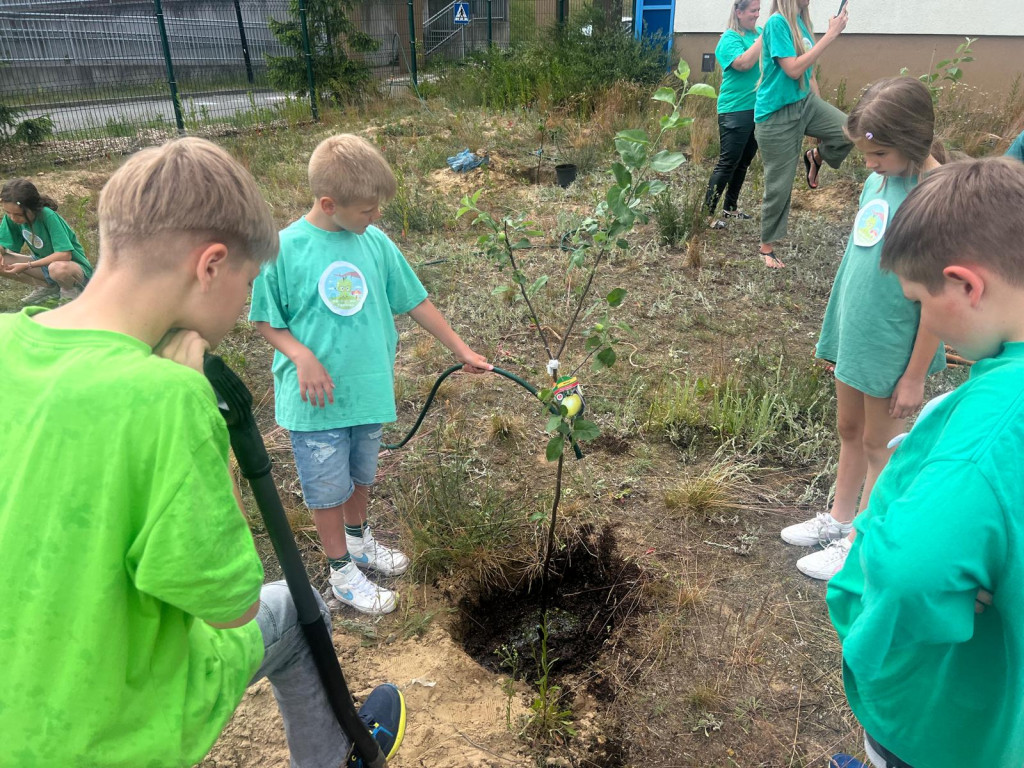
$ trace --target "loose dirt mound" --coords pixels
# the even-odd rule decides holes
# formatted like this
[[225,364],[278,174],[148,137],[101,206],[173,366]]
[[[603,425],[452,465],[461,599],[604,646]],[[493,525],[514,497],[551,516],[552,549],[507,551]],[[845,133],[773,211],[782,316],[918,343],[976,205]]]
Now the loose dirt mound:
[[[346,678],[358,703],[364,700],[374,685],[388,680],[399,686],[406,699],[409,715],[406,736],[398,756],[388,763],[394,768],[486,768],[530,764],[507,727],[507,712],[515,723],[525,711],[517,696],[510,702],[501,687],[501,678],[484,670],[453,643],[445,631],[436,628],[424,637],[371,648],[359,648],[359,638],[336,629],[335,642]],[[269,683],[264,680],[250,689],[228,727],[201,766],[209,768],[288,768],[288,754],[281,722]]]

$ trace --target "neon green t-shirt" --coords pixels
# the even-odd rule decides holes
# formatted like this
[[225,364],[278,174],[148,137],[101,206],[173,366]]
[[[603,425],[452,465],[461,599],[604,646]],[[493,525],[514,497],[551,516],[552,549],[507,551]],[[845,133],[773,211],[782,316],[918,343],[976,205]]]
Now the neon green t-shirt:
[[[842,642],[845,688],[850,707],[867,732],[906,763],[933,768],[1024,766],[1024,563],[1024,477],[1018,460],[1024,453],[1024,342],[1005,345],[999,356],[975,363],[969,380],[918,421],[896,451],[874,487],[868,508],[853,522],[857,533],[844,568],[828,582],[827,600],[831,618]],[[976,616],[974,599],[980,587],[993,593],[993,605]]]
[[[763,29],[762,76],[760,85],[757,90],[755,104],[755,122],[762,122],[779,109],[802,100],[810,94],[811,68],[807,70],[799,81],[791,79],[778,63],[777,59],[798,56],[789,23],[781,13],[776,13],[770,16]],[[799,16],[797,20],[805,53],[813,47],[815,41],[813,36],[807,29]]]
[[4,458],[4,490],[0,497],[0,653],[4,680],[0,688],[0,764],[31,768],[67,765],[135,768],[194,765],[205,755],[237,705],[263,657],[262,635],[254,621],[238,629],[218,630],[205,623],[234,621],[259,598],[263,574],[249,529],[234,500],[227,462],[228,437],[210,386],[198,372],[152,355],[150,348],[135,338],[107,331],[49,329],[30,319],[40,308],[0,317],[0,388],[5,394],[0,418],[0,453]]
[[73,261],[81,266],[86,280],[93,274],[93,267],[86,257],[75,233],[58,213],[47,207],[43,207],[33,222],[20,225],[12,221],[9,216],[4,215],[0,228],[0,245],[13,251],[20,252],[23,245],[27,244],[34,259],[44,258],[56,252],[71,252]]
[[[905,372],[915,344],[920,318],[920,305],[905,299],[897,275],[879,268],[885,233],[897,210],[917,182],[917,178],[883,177],[873,173],[865,183],[860,199],[860,206],[847,247],[832,288],[816,350],[816,356],[834,363],[836,379],[874,398],[890,398],[896,384]],[[938,344],[927,373],[935,373],[945,368],[944,347]]]
[[738,71],[731,66],[735,59],[742,55],[752,47],[760,36],[762,30],[738,32],[729,28],[722,36],[715,50],[716,59],[723,71],[723,76],[717,103],[717,112],[721,114],[754,109],[757,88],[761,72],[759,62],[746,71]]
[[395,421],[394,365],[398,336],[393,315],[407,313],[425,300],[428,294],[398,248],[383,232],[371,225],[361,236],[345,231],[333,232],[319,229],[302,217],[280,232],[280,257],[265,266],[254,284],[249,320],[267,322],[271,327],[286,329],[313,352],[335,382],[334,403],[321,408],[301,400],[296,367],[283,353],[274,352],[275,417],[279,425],[293,431],[315,431]]

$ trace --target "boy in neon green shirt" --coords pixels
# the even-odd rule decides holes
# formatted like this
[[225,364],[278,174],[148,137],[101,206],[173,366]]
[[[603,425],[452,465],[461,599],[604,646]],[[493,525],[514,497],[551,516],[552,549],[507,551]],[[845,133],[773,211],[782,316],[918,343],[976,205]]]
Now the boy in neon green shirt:
[[921,303],[921,324],[976,362],[969,380],[922,416],[895,453],[874,488],[868,508],[855,521],[856,536],[844,568],[828,582],[828,607],[843,646],[844,680],[849,705],[865,729],[868,754],[875,765],[951,768],[966,766],[1021,766],[1024,762],[1024,534],[1024,478],[1018,466],[1024,451],[1024,262],[1020,250],[1024,237],[1024,166],[1005,158],[949,164],[934,171],[909,195],[889,225],[880,266],[897,273],[907,299]]
[[266,675],[275,688],[296,768],[339,768],[349,746],[325,698],[286,586],[263,583],[263,570],[228,474],[228,435],[211,388],[201,372],[204,352],[233,327],[261,263],[275,257],[278,241],[272,217],[252,177],[224,151],[201,139],[182,139],[132,156],[104,187],[99,206],[102,261],[80,298],[48,313],[37,307],[0,318],[0,383],[6,406],[0,419],[0,453],[4,458],[4,491],[0,499],[0,646],[5,682],[0,688],[0,763],[25,768],[68,766],[179,768],[202,760],[252,681]]

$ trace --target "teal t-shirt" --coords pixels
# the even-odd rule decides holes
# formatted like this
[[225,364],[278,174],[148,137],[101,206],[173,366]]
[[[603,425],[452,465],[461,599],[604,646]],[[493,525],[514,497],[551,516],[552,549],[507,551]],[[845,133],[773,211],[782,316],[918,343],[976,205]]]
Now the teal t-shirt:
[[1024,132],[1022,132],[1010,146],[1006,152],[1006,156],[1012,157],[1024,163]]
[[738,71],[731,66],[734,60],[750,49],[761,35],[761,30],[740,32],[730,29],[723,34],[715,50],[716,59],[722,68],[723,74],[716,110],[721,114],[754,109],[756,92],[761,73],[760,62],[746,71]]
[[[859,209],[845,253],[836,276],[824,317],[821,333],[816,349],[816,356],[834,363],[836,379],[876,399],[890,397],[896,384],[905,371],[913,349],[919,325],[920,305],[905,298],[897,276],[879,268],[885,232],[897,210],[917,182],[917,178],[882,177],[872,173],[861,192]],[[944,347],[938,344],[928,372],[934,373],[945,368]]]
[[[873,489],[868,508],[853,522],[857,533],[844,568],[828,583],[827,600],[830,616],[842,643],[846,694],[854,715],[876,740],[910,765],[937,768],[1024,766],[1024,475],[1018,463],[1024,452],[1024,342],[1006,344],[998,356],[975,363],[969,380],[918,421],[897,449]],[[993,593],[993,604],[980,615],[974,614],[975,596],[980,587]]]
[[0,388],[5,394],[0,416],[0,453],[4,458],[3,492],[0,496],[0,642],[4,684],[0,688],[0,764],[31,768],[62,766],[178,767],[194,765],[205,755],[232,714],[263,657],[262,635],[254,621],[235,629],[218,630],[205,623],[234,621],[259,598],[263,573],[250,531],[234,500],[228,465],[228,434],[208,382],[196,371],[153,355],[149,347],[135,338],[112,332],[46,328],[30,318],[42,309],[0,316]]
[[396,419],[394,392],[394,364],[398,336],[393,316],[411,311],[427,298],[427,292],[399,250],[383,232],[371,225],[361,236],[345,231],[332,232],[318,229],[303,217],[280,232],[280,257],[264,267],[254,284],[249,320],[267,322],[273,328],[287,329],[315,354],[335,382],[334,403],[321,408],[301,400],[296,366],[281,352],[275,352],[273,364],[276,422],[291,431],[316,431],[368,424],[392,422]]
[[[761,81],[756,93],[755,106],[755,122],[762,122],[779,109],[802,100],[810,94],[811,68],[808,69],[799,81],[791,79],[778,63],[777,58],[797,57],[797,53],[788,21],[780,12],[770,16],[763,29],[762,74]],[[797,24],[802,36],[805,53],[813,47],[815,40],[804,24],[802,19],[798,17]]]
[[33,222],[22,225],[14,223],[6,214],[0,224],[0,245],[13,251],[20,252],[23,245],[27,244],[34,259],[44,258],[56,252],[71,252],[73,261],[81,266],[86,279],[90,278],[93,272],[93,267],[85,256],[84,251],[74,232],[58,213],[47,207],[43,207]]

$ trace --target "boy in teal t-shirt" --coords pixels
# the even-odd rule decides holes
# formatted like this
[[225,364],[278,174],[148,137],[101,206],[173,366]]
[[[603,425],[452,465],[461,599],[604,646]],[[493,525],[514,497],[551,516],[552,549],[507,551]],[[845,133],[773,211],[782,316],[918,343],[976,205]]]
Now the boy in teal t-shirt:
[[[0,277],[35,287],[23,300],[24,305],[39,303],[60,294],[62,299],[70,300],[78,296],[94,271],[75,233],[57,212],[57,203],[50,198],[40,195],[34,184],[26,179],[16,179],[6,183],[0,190],[0,203],[3,209],[3,218],[0,222]],[[31,256],[21,254],[22,247],[28,247]]]
[[400,575],[410,566],[406,555],[377,541],[367,523],[368,492],[375,475],[383,423],[396,420],[393,367],[398,342],[393,315],[406,313],[450,349],[470,373],[492,369],[483,356],[472,351],[455,333],[427,297],[425,289],[396,246],[372,223],[380,217],[379,205],[394,196],[397,182],[385,159],[371,144],[352,134],[327,138],[313,151],[309,166],[310,187],[316,199],[310,212],[281,232],[281,256],[263,269],[254,285],[250,319],[276,351],[273,364],[276,421],[289,431],[305,503],[310,509],[329,563],[331,588],[337,599],[367,614],[389,613],[397,607],[397,594],[367,579],[358,568],[373,569],[386,576]]
[[955,163],[935,170],[907,196],[887,231],[880,266],[896,273],[907,298],[920,303],[920,325],[976,361],[969,380],[923,415],[893,455],[874,488],[868,507],[855,521],[856,536],[844,568],[829,581],[827,603],[843,647],[844,684],[851,709],[865,729],[868,755],[879,768],[887,763],[932,768],[1024,765],[1024,498],[1024,476],[1017,465],[1024,452],[1024,236],[1024,165],[1003,158]]
[[[278,241],[273,220],[253,178],[223,150],[202,139],[182,139],[133,155],[104,187],[99,204],[102,261],[80,298],[49,312],[37,307],[0,317],[0,382],[5,406],[0,417],[0,453],[4,458],[4,487],[0,500],[0,645],[4,682],[0,689],[0,764],[28,768],[60,766],[184,768],[202,761],[253,680],[268,676],[279,702],[294,767],[336,768],[345,761],[350,742],[333,716],[285,584],[263,584],[263,570],[229,475],[227,430],[213,391],[202,373],[203,355],[234,326],[261,263],[276,256]],[[382,686],[373,701],[401,700],[396,688]]]
[[1005,154],[1006,156],[1014,158],[1020,162],[1024,163],[1024,132],[1021,132],[1010,146]]

